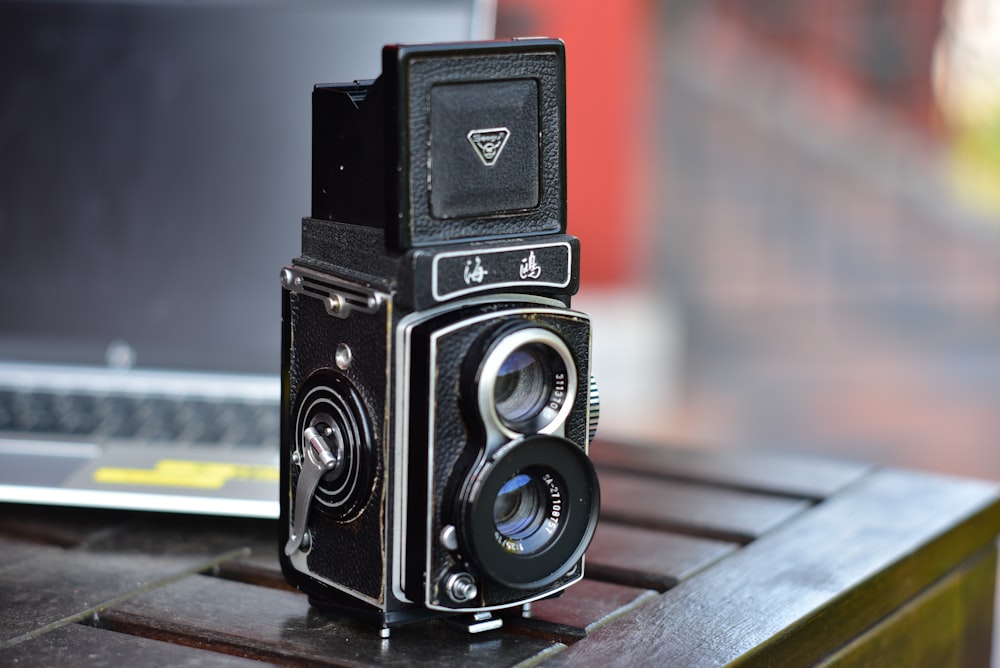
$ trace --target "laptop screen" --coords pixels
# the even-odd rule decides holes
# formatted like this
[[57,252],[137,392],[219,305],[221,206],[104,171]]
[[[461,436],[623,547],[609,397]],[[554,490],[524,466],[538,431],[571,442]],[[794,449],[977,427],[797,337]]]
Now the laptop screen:
[[0,2],[0,360],[277,373],[279,362],[280,314],[279,269],[299,253],[300,218],[308,213],[310,181],[310,95],[313,84],[377,76],[383,44],[477,39],[492,36],[490,3],[470,0],[236,1],[130,1],[110,2]]

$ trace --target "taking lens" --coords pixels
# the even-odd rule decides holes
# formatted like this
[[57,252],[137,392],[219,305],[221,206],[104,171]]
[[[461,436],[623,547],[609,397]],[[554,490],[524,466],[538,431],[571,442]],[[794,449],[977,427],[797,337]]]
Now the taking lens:
[[546,586],[563,578],[581,557],[593,534],[599,510],[599,488],[594,467],[582,448],[565,438],[548,435],[533,435],[513,442],[471,473],[465,489],[459,496],[460,520],[455,524],[461,533],[460,544],[466,547],[471,558],[486,576],[498,583],[516,589],[529,589]]

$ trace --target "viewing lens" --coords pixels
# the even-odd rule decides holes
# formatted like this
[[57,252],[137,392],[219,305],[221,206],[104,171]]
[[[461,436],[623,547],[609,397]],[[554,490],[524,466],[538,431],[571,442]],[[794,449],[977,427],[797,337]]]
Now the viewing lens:
[[[565,422],[571,411],[577,392],[577,363],[566,342],[560,334],[546,328],[529,326],[502,329],[495,333],[484,357],[480,358],[475,380],[477,406],[487,428],[495,437],[495,442],[532,434],[555,433]],[[474,359],[479,358],[480,349],[473,348]]]
[[545,357],[547,350],[536,344],[532,344],[517,349],[504,360],[497,375],[494,393],[494,400],[498,416],[502,422],[511,428],[519,431],[522,425],[538,415],[544,407],[551,393],[551,376]]

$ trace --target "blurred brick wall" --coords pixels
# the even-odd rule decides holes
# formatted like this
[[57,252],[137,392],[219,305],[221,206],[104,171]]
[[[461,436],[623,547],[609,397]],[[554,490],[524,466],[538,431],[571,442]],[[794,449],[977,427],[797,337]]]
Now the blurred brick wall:
[[740,0],[718,0],[719,17],[731,20],[783,55],[790,57],[828,87],[838,89],[841,94],[857,96],[886,107],[924,131],[936,132],[940,126],[933,98],[931,78],[933,53],[942,22],[942,0]]
[[651,156],[653,152],[651,102],[654,98],[654,37],[657,27],[652,0],[616,0],[608,3],[589,0],[498,0],[497,38],[538,35],[564,39],[567,55],[568,232],[582,238],[581,283],[587,288],[621,284],[643,276],[651,257],[643,240],[650,212]]

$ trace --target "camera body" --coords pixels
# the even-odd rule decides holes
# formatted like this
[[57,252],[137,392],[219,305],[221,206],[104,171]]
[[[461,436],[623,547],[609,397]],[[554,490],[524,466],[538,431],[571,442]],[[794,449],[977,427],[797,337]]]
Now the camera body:
[[591,325],[587,316],[568,308],[579,281],[579,243],[566,233],[564,49],[559,40],[535,39],[496,42],[384,47],[382,75],[377,80],[317,86],[313,93],[313,215],[302,221],[302,255],[282,270],[281,566],[288,580],[311,596],[312,604],[380,624],[384,638],[395,625],[438,616],[461,617],[472,632],[500,626],[499,613],[556,594],[583,577],[583,556],[597,522],[600,488],[586,450],[596,428],[598,405],[590,371]]

